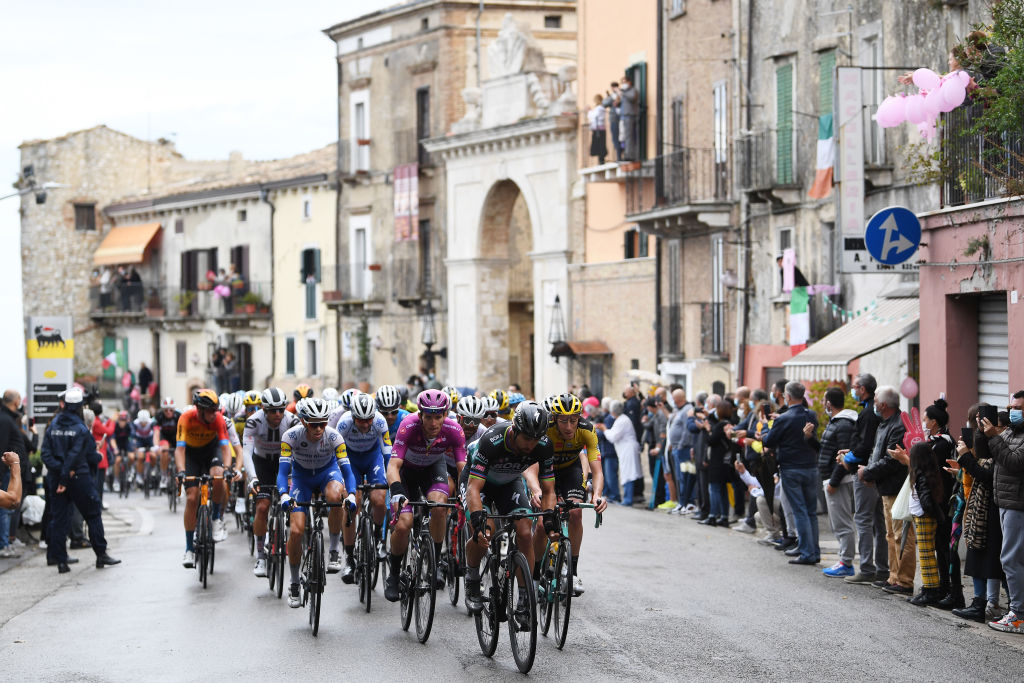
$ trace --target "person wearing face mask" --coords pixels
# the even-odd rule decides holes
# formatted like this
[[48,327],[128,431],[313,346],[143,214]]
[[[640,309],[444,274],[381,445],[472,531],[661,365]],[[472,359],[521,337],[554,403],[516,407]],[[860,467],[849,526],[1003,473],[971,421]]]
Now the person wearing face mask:
[[854,576],[853,567],[854,543],[856,536],[856,528],[854,520],[855,503],[854,488],[854,475],[839,462],[838,451],[848,448],[855,432],[857,413],[850,409],[844,409],[844,394],[841,388],[831,387],[825,392],[824,409],[830,419],[821,437],[818,461],[819,474],[824,483],[827,506],[831,528],[839,544],[839,561],[833,566],[822,570],[825,576],[836,578]]
[[1010,427],[1002,432],[986,418],[980,418],[979,425],[985,435],[994,464],[993,479],[993,494],[998,509],[1003,539],[1000,557],[1007,582],[1009,601],[1009,612],[997,622],[988,622],[991,628],[1010,633],[1024,633],[1024,389],[1013,394],[1008,407]]

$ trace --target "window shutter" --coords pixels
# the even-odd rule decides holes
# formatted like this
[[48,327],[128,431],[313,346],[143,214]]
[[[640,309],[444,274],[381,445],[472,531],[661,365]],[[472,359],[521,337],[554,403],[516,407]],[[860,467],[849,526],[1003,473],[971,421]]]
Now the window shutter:
[[319,249],[313,249],[313,271],[315,275],[316,282],[320,283],[322,279],[321,262],[321,253]]
[[833,112],[833,77],[836,60],[836,56],[834,51],[829,51],[821,54],[819,64],[820,68],[819,87],[819,114],[828,114]]
[[288,337],[286,340],[286,375],[295,375],[295,341],[294,337]]
[[175,346],[176,350],[176,372],[182,374],[187,373],[187,343],[184,341],[177,341]]
[[782,184],[790,184],[794,182],[793,156],[793,117],[792,108],[793,68],[791,64],[781,65],[776,69],[777,103],[776,136],[776,167],[777,183]]

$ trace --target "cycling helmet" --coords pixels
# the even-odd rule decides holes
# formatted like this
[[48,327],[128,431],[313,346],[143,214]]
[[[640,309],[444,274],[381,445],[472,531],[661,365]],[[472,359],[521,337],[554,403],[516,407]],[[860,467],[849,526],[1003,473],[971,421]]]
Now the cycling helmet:
[[279,388],[272,387],[264,390],[261,397],[261,403],[263,408],[280,409],[286,408],[288,401],[284,391]]
[[251,406],[260,407],[261,401],[260,393],[255,390],[250,390],[245,393],[243,400],[243,404],[248,407]]
[[580,415],[582,411],[582,405],[578,397],[570,393],[564,393],[551,398],[550,410],[554,415],[567,416],[573,416]]
[[551,395],[547,397],[542,401],[542,407],[550,412],[551,412],[552,408],[552,404],[553,400],[558,396],[556,395]]
[[363,393],[357,393],[352,397],[350,409],[354,418],[362,420],[372,419],[376,413],[376,406],[374,400],[370,395]]
[[451,385],[446,385],[440,390],[449,396],[452,407],[456,406],[461,398],[461,395],[457,388]]
[[467,395],[460,400],[455,408],[458,415],[470,419],[479,420],[483,418],[485,413],[485,406],[483,400],[473,395]]
[[350,388],[342,392],[340,396],[340,405],[347,411],[351,410],[351,403],[353,396],[361,392],[355,388]]
[[498,402],[492,396],[488,396],[481,399],[484,404],[485,413],[490,412],[498,413],[500,409]]
[[390,412],[398,409],[403,403],[400,392],[395,386],[389,385],[383,385],[376,391],[375,401],[378,409],[383,412]]
[[495,400],[498,406],[497,410],[502,413],[509,408],[509,400],[508,396],[503,390],[498,389],[491,392],[490,397]]
[[239,414],[243,409],[243,399],[237,394],[231,393],[233,394],[226,394],[222,401],[222,405],[226,416],[233,417]]
[[146,424],[151,421],[152,418],[149,410],[143,409],[137,413],[137,419],[144,424]]
[[[129,415],[127,411],[122,410],[118,413],[117,418],[118,419],[126,420],[128,419]],[[62,392],[62,394],[64,393],[66,392]],[[63,400],[63,396],[62,399],[60,400]]]
[[212,389],[201,389],[196,391],[193,397],[193,404],[200,408],[211,408],[215,409],[219,408],[220,404],[217,394]]
[[330,412],[326,401],[320,398],[311,397],[299,400],[296,407],[298,416],[305,422],[326,423]]
[[175,402],[173,398],[168,396],[162,400],[161,404],[161,408],[168,408],[175,409]]
[[430,414],[436,414],[438,413],[447,414],[450,408],[450,397],[442,391],[434,389],[426,389],[417,396],[417,405],[420,412]]
[[525,397],[522,393],[514,392],[510,392],[507,397],[508,404],[508,408],[513,409],[519,404],[525,401]]
[[512,420],[514,428],[525,436],[532,439],[539,439],[544,436],[547,430],[549,421],[548,414],[541,405],[533,401],[523,401],[518,405]]
[[409,400],[409,395],[410,391],[408,386],[402,385],[398,385],[397,388],[401,397],[403,404]]
[[322,398],[328,401],[334,400],[338,400],[339,396],[339,392],[334,387],[329,387],[322,390]]
[[313,389],[307,384],[304,383],[297,386],[293,392],[294,400],[297,401],[304,398],[308,398],[313,396]]
[[327,400],[329,399],[324,399],[328,405],[330,412],[333,413],[339,409],[340,405],[340,401],[336,399]]

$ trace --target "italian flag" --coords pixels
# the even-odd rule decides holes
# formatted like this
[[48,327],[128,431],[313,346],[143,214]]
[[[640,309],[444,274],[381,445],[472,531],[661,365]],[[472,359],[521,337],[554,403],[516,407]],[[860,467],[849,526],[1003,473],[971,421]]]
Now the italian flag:
[[792,354],[794,355],[806,349],[809,336],[809,295],[807,286],[796,287],[791,291],[789,340]]
[[105,370],[113,366],[115,367],[118,365],[117,360],[117,353],[118,352],[114,351],[103,357],[102,364],[102,368]]
[[835,140],[833,136],[833,114],[819,115],[819,127],[817,145],[816,175],[813,183],[808,193],[809,197],[817,199],[823,199],[831,194],[833,182],[833,171],[835,156]]

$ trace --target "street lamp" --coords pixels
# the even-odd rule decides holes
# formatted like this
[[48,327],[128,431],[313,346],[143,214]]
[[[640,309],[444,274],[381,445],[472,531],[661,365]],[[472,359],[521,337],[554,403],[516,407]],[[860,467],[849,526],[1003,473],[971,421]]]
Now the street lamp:
[[70,187],[69,185],[51,182],[46,182],[39,186],[35,185],[34,181],[30,179],[30,185],[15,192],[4,196],[0,196],[0,200],[23,195],[34,192],[36,195],[36,204],[45,204],[47,195],[46,191],[52,189],[65,188]]
[[424,317],[421,335],[421,341],[426,348],[425,352],[421,356],[425,370],[429,374],[433,373],[435,366],[435,360],[436,356],[447,357],[447,351],[446,347],[440,349],[436,351],[432,350],[433,346],[438,343],[435,325],[432,303],[428,301],[424,310]]
[[548,336],[548,341],[552,346],[550,353],[558,363],[561,356],[571,356],[573,353],[566,339],[567,335],[559,294],[557,294],[551,307],[551,321]]

